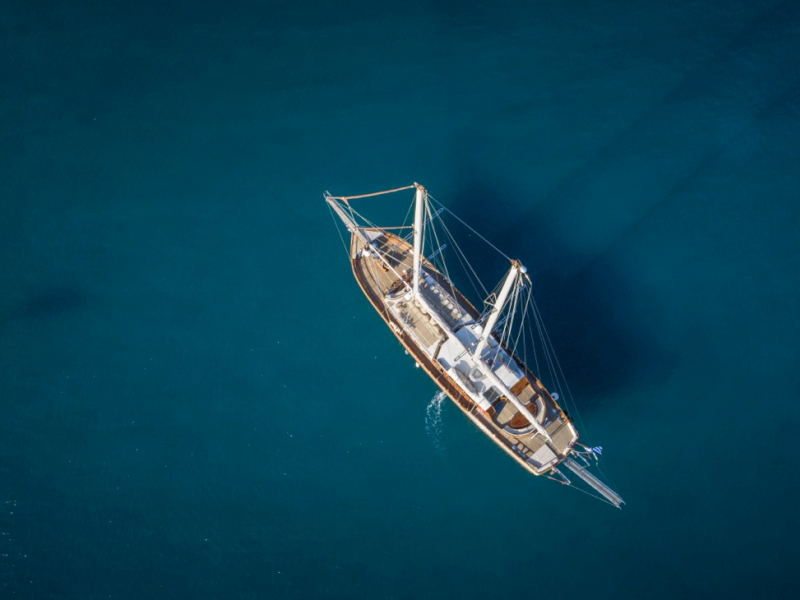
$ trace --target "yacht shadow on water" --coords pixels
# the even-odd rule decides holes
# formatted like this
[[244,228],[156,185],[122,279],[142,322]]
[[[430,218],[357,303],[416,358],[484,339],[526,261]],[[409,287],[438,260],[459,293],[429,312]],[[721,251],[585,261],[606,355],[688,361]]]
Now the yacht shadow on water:
[[76,309],[84,303],[83,295],[74,287],[63,285],[53,285],[28,294],[24,299],[20,301],[13,312],[14,317],[29,319],[38,319],[48,317],[59,316]]
[[[447,193],[442,199],[446,206],[509,257],[521,260],[528,268],[534,287],[534,296],[569,385],[580,406],[588,408],[603,402],[605,397],[624,389],[662,376],[671,361],[659,343],[652,317],[658,312],[656,301],[611,259],[583,255],[571,249],[564,236],[549,224],[555,220],[537,210],[520,205],[519,199],[527,194],[501,185],[488,185],[482,181],[469,180]],[[508,268],[507,261],[479,240],[473,241],[466,229],[457,228],[456,237],[482,282],[490,289],[503,277]],[[541,363],[539,377],[547,384],[550,378]],[[466,291],[472,287],[454,277]]]
[[13,322],[36,321],[61,318],[74,312],[84,307],[86,303],[86,296],[75,287],[68,285],[53,285],[29,290],[16,290],[16,297],[8,298],[0,302],[0,338],[5,327],[9,326]]

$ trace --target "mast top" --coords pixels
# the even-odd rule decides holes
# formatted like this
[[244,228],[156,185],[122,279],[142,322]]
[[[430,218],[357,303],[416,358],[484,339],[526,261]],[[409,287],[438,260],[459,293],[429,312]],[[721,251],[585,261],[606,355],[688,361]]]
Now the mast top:
[[520,273],[525,274],[527,273],[527,269],[519,260],[515,259],[511,259],[510,261],[513,268],[514,268],[520,272]]

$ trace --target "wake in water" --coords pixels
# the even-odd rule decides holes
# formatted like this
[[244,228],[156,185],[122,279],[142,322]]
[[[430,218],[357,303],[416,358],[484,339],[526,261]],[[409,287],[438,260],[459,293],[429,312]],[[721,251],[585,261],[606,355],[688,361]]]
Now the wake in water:
[[447,398],[446,394],[439,390],[433,397],[426,408],[425,424],[425,428],[434,446],[438,453],[444,454],[445,448],[441,438],[444,424],[442,417],[442,406]]

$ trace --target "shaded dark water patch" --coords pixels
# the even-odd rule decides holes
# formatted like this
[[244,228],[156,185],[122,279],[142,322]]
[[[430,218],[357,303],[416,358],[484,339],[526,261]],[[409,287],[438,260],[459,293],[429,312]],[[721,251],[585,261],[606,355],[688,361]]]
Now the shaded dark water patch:
[[29,294],[17,304],[11,312],[11,318],[38,319],[62,316],[67,313],[77,310],[86,302],[86,296],[74,286],[66,285],[55,285],[51,287],[45,287]]
[[[524,192],[506,183],[492,181],[487,173],[486,178],[466,180],[447,199],[450,208],[509,257],[520,259],[528,268],[535,288],[534,295],[573,393],[589,399],[617,392],[665,371],[669,362],[665,351],[659,344],[656,323],[642,321],[634,315],[653,313],[646,305],[655,305],[654,299],[612,260],[595,261],[590,268],[580,268],[593,258],[573,251],[547,215],[536,209],[525,211]],[[462,237],[459,241],[466,254],[479,257],[471,261],[482,281],[490,290],[508,270],[508,262],[478,239]],[[467,284],[465,277],[455,277],[457,286]],[[547,383],[547,373],[539,373],[540,377]]]
[[647,212],[682,179],[698,171],[711,155],[729,151],[741,142],[742,133],[758,127],[759,119],[787,103],[787,98],[796,97],[800,68],[800,38],[790,33],[800,27],[800,14],[788,1],[763,9],[753,20],[742,20],[739,30],[727,35],[720,32],[708,57],[695,63],[655,102],[592,150],[545,195],[536,204],[563,228],[573,227],[597,240],[598,245],[609,244],[616,232],[613,228],[607,236],[593,224],[603,219],[609,209],[617,210],[621,225],[624,218],[634,222]]

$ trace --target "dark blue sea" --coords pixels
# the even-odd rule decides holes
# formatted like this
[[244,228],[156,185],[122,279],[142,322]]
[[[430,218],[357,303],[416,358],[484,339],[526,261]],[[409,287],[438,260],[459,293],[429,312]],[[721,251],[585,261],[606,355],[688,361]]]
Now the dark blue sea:
[[[42,599],[396,598],[791,598],[799,596],[800,478],[800,4],[795,1],[712,0],[618,1],[193,2],[8,0],[0,25],[0,597]],[[413,363],[358,290],[322,193],[357,194],[406,185],[416,180],[500,248],[529,266],[539,303],[578,407],[583,441],[604,447],[604,467],[628,504],[620,511],[520,469],[450,404],[435,405],[435,386]],[[494,286],[506,267],[477,257],[483,275]]]

